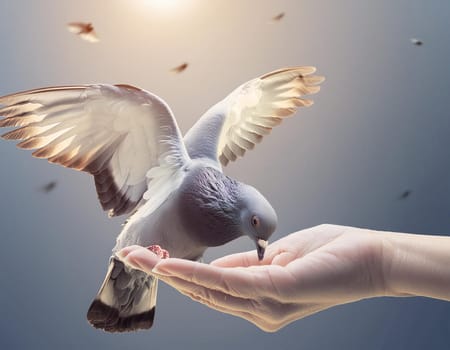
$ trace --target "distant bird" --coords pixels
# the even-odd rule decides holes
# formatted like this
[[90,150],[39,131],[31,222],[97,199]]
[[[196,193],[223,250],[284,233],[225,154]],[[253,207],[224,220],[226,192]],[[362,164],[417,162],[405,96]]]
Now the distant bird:
[[315,67],[293,67],[278,70],[246,82],[208,110],[183,138],[169,106],[158,96],[134,86],[99,84],[43,88],[0,97],[0,113],[5,119],[0,120],[0,127],[16,127],[2,136],[6,139],[21,140],[17,147],[35,150],[33,155],[61,165],[93,174],[101,206],[113,216],[131,213],[116,241],[106,277],[87,314],[88,321],[95,327],[111,332],[122,332],[150,328],[153,324],[156,302],[157,278],[124,264],[116,254],[122,248],[136,243],[159,253],[163,247],[173,257],[195,260],[200,259],[207,247],[218,246],[245,235],[254,242],[259,260],[263,258],[268,239],[276,228],[277,216],[269,202],[253,187],[235,180],[223,174],[222,167],[242,156],[259,142],[287,117],[295,113],[298,107],[309,107],[313,102],[303,96],[317,93],[324,78],[314,75]]
[[170,71],[178,74],[182,72],[188,68],[189,64],[185,62],[186,63],[182,63],[182,64],[171,69]]
[[278,22],[282,20],[284,18],[285,14],[286,13],[282,12],[277,15],[273,17],[272,17],[271,21],[274,22]]
[[55,189],[57,182],[56,181],[52,181],[44,185],[40,188],[41,191],[45,193],[48,193]]
[[412,192],[411,190],[407,190],[403,192],[399,197],[400,201],[401,200],[408,198],[411,194]]
[[70,32],[78,35],[83,39],[89,42],[90,42],[94,43],[99,41],[99,39],[97,35],[94,30],[92,23],[77,22],[67,23],[67,27]]
[[411,38],[410,40],[412,44],[416,45],[417,46],[421,46],[423,45],[423,41],[419,39],[415,38]]

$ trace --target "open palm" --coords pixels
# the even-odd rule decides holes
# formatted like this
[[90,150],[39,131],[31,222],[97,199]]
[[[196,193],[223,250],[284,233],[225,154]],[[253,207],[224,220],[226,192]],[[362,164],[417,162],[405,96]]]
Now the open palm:
[[379,295],[385,295],[382,269],[379,258],[382,253],[382,243],[375,232],[331,225],[321,225],[293,233],[275,242],[268,247],[264,259],[259,262],[255,251],[231,255],[218,259],[209,265],[180,259],[160,259],[146,249],[136,246],[125,248],[120,254],[126,263],[157,276],[162,280],[193,299],[220,311],[244,318],[266,331],[275,331],[293,321],[333,306]]

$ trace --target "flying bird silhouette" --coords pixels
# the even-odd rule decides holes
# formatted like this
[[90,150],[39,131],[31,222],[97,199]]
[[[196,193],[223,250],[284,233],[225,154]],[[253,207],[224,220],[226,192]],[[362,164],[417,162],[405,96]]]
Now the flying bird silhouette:
[[75,34],[79,36],[83,39],[89,42],[94,43],[99,41],[99,39],[96,33],[95,33],[93,25],[91,23],[77,22],[67,23],[67,27],[70,32]]
[[251,80],[238,87],[204,114],[183,138],[170,108],[161,98],[147,91],[128,85],[113,85],[103,84],[51,87],[21,92],[0,98],[1,127],[15,127],[2,136],[6,139],[21,140],[17,147],[34,150],[33,156],[46,159],[50,162],[93,174],[100,205],[112,216],[131,214],[118,237],[110,260],[106,277],[88,311],[87,318],[93,326],[111,332],[120,332],[150,328],[153,323],[156,301],[157,279],[124,264],[116,254],[123,247],[135,244],[156,250],[160,245],[174,257],[199,260],[208,247],[218,246],[244,235],[254,241],[259,259],[263,258],[268,239],[276,228],[277,218],[275,211],[265,197],[253,187],[235,180],[223,174],[222,167],[242,156],[299,107],[312,105],[312,101],[303,96],[317,93],[324,78],[314,75],[315,67],[294,67],[281,69]]
[[421,46],[423,45],[423,41],[419,39],[415,38],[412,38],[410,39],[411,43],[412,43],[417,46]]
[[172,72],[177,73],[177,74],[182,72],[188,68],[189,64],[185,62],[185,63],[180,64],[180,65],[175,67],[170,70]]
[[410,190],[405,190],[398,198],[398,199],[403,200],[407,198],[411,195],[412,191]]
[[274,22],[278,22],[282,20],[284,18],[285,14],[286,13],[282,12],[277,15],[273,17],[272,17],[271,21]]
[[51,181],[41,187],[40,190],[45,193],[48,193],[55,189],[57,182],[55,181]]

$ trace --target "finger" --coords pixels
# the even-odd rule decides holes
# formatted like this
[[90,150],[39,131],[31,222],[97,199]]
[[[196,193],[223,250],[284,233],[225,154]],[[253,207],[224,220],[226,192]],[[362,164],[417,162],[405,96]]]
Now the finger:
[[214,266],[227,267],[244,267],[255,266],[268,265],[272,264],[275,257],[282,251],[280,241],[270,244],[267,248],[263,260],[259,261],[257,253],[253,250],[245,252],[233,254],[214,260],[210,264]]
[[121,260],[125,258],[128,254],[137,249],[142,248],[141,246],[137,245],[130,245],[132,246],[128,246],[115,253],[115,255],[121,259]]
[[254,250],[246,252],[229,255],[215,260],[209,263],[214,266],[227,267],[246,267],[256,265],[267,264],[267,253],[264,260],[260,261],[259,262],[257,254]]
[[219,290],[223,292],[230,292],[226,282],[224,280],[224,268],[217,267],[197,262],[181,259],[172,258],[161,261],[155,266],[152,272],[163,280],[167,277],[172,277],[192,283],[201,287]]
[[[128,252],[129,253],[122,258],[123,262],[127,264],[136,269],[141,270],[151,275],[152,270],[157,263],[161,260],[156,254],[147,249],[143,247],[137,246],[137,248],[134,248]],[[127,251],[123,252],[127,254]]]
[[[238,317],[242,318],[250,322],[259,328],[266,331],[272,331],[273,326],[270,323],[256,315],[256,314],[244,309],[244,310],[231,308],[229,305],[225,306],[218,304],[213,301],[198,294],[194,294],[188,289],[177,289],[180,293],[187,296],[193,300],[200,303],[205,305],[212,309],[228,314]],[[234,298],[231,296],[227,296],[227,298]]]
[[284,314],[278,317],[274,317],[272,313],[270,314],[262,315],[261,318],[267,325],[266,331],[275,332],[289,324],[295,321],[316,313],[330,307],[330,305],[319,305],[317,304],[313,305],[309,305],[299,304],[294,307],[298,310],[290,310]]
[[253,324],[260,329],[267,332],[273,332],[271,324],[262,319],[255,315],[248,312],[242,311],[236,311],[227,309],[220,306],[216,305],[209,304],[207,300],[203,300],[197,297],[191,297],[192,299],[220,312],[228,314],[245,319],[247,321]]
[[251,299],[234,296],[217,290],[209,289],[176,277],[162,277],[161,280],[184,294],[188,294],[209,302],[210,304],[219,306],[225,309],[228,309],[236,311],[249,312],[253,314],[255,313],[255,304]]
[[274,326],[273,322],[267,320],[258,316],[258,315],[249,312],[243,311],[236,311],[221,307],[220,305],[215,305],[209,304],[208,300],[203,300],[199,297],[193,297],[192,299],[197,301],[211,308],[221,312],[225,313],[242,318],[248,321],[253,324],[260,329],[266,332],[275,332],[282,327]]
[[248,320],[267,332],[274,332],[294,321],[308,316],[328,308],[332,305],[326,304],[293,304],[289,303],[285,304],[273,300],[265,299],[260,306],[252,299],[245,299],[226,294],[219,291],[207,289],[183,280],[171,278],[166,282],[178,289],[182,293],[197,301],[217,310],[247,319]]
[[293,260],[297,258],[295,251],[291,251],[293,245],[289,245],[288,248],[283,248],[283,241],[278,241],[268,246],[264,258],[260,261],[255,251],[251,251],[229,255],[212,261],[210,264],[214,266],[227,267],[243,267],[267,265],[276,265],[285,266]]
[[161,260],[151,272],[160,277],[176,277],[203,287],[216,290],[239,297],[247,297],[251,298],[256,295],[269,295],[273,294],[274,285],[273,276],[277,278],[287,272],[281,271],[282,267],[269,265],[267,266],[253,266],[246,268],[224,268],[186,260],[185,259],[169,259]]
[[295,252],[289,251],[283,251],[278,254],[273,258],[272,263],[274,265],[285,266],[287,265],[298,258],[298,257]]
[[222,307],[218,305],[212,304],[207,300],[205,300],[198,296],[185,294],[193,300],[205,305],[212,309],[216,310],[220,312],[224,313],[244,319],[262,329],[265,325],[265,321],[260,319],[255,315],[246,311],[238,311],[227,308]]

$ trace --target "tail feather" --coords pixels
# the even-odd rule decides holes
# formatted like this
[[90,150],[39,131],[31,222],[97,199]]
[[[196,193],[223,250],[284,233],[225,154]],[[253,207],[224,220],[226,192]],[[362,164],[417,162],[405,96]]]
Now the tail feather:
[[87,318],[91,325],[97,328],[110,332],[122,332],[133,331],[141,329],[148,329],[152,327],[154,318],[157,292],[157,279],[148,275],[141,271],[133,269],[127,266],[114,256],[111,257],[108,272],[102,285],[96,297],[90,307],[87,314]]

